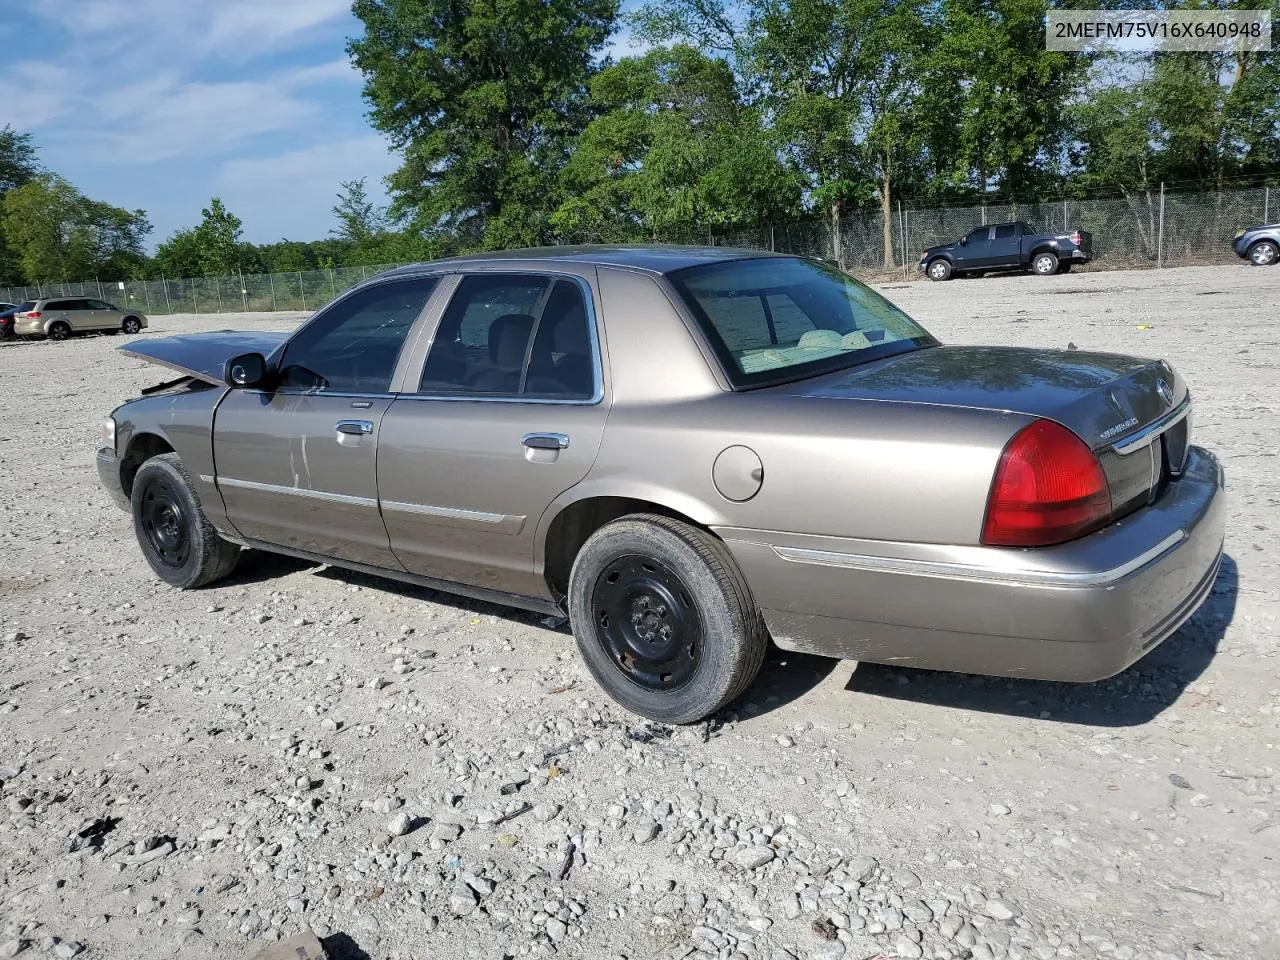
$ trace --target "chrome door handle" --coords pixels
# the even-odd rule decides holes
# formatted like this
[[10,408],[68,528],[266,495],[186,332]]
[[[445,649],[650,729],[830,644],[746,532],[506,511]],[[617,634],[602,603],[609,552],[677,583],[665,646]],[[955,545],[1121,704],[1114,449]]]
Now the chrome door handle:
[[521,444],[527,448],[534,449],[560,450],[568,447],[569,439],[568,435],[557,433],[530,433],[521,438]]
[[374,426],[372,422],[364,420],[340,420],[335,425],[335,429],[338,433],[358,436],[372,434]]

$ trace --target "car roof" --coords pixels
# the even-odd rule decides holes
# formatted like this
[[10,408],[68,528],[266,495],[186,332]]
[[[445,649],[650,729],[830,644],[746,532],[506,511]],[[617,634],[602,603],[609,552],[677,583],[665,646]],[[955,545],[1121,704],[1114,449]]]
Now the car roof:
[[425,266],[458,265],[507,261],[526,261],[569,262],[602,266],[615,266],[662,274],[701,264],[757,258],[786,256],[765,251],[725,247],[662,245],[602,245],[549,246],[477,253],[408,265],[390,270],[379,276],[385,277],[417,272]]

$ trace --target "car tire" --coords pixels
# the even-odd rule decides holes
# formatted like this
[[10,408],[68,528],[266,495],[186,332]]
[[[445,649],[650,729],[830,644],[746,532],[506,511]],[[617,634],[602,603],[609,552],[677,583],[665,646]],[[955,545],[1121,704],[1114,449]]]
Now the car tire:
[[67,340],[71,335],[72,331],[69,325],[63,322],[56,322],[49,327],[48,334],[48,338],[52,340],[59,341]]
[[1032,269],[1037,275],[1044,276],[1052,275],[1057,272],[1059,265],[1059,261],[1056,255],[1050,252],[1044,251],[1034,254],[1032,260]]
[[686,724],[708,717],[743,693],[758,674],[769,644],[768,633],[742,573],[721,541],[699,528],[661,515],[635,514],[612,522],[595,531],[577,554],[570,574],[568,604],[571,624],[581,656],[597,683],[620,705],[638,715],[666,724]]
[[1251,264],[1255,266],[1268,266],[1276,264],[1280,259],[1280,246],[1269,240],[1262,240],[1252,245],[1249,249],[1247,254]]
[[144,556],[157,575],[166,582],[182,589],[195,589],[225,578],[234,570],[240,554],[240,547],[221,538],[206,518],[187,472],[177,454],[167,453],[148,459],[135,474],[131,492],[131,508],[136,535]]
[[945,281],[951,278],[953,271],[952,265],[946,259],[938,258],[930,262],[926,269],[926,273],[932,281],[938,282]]
[[134,317],[125,317],[120,328],[123,333],[131,335],[136,334],[140,331],[141,327],[140,321]]

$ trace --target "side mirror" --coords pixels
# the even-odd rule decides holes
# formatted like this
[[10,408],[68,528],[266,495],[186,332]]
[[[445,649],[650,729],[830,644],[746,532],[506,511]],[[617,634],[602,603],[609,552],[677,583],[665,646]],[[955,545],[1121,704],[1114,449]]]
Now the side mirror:
[[227,361],[224,367],[224,381],[229,387],[245,389],[263,386],[267,378],[267,366],[265,358],[260,353],[247,353],[235,357]]
[[962,246],[967,245],[968,239],[967,235],[964,237],[960,238],[959,243]]

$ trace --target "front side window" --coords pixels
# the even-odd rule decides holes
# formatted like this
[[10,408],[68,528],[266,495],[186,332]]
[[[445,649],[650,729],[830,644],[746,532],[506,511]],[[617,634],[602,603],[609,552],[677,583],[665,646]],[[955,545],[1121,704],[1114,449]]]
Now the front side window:
[[297,333],[287,344],[281,361],[279,386],[284,389],[356,393],[384,393],[388,391],[398,358],[410,328],[421,313],[437,281],[436,277],[420,277],[382,283],[359,290],[340,300]]
[[574,281],[537,275],[517,274],[472,274],[462,280],[445,313],[430,348],[419,387],[420,394],[444,396],[478,396],[535,399],[590,400],[595,394],[595,372],[587,306],[582,288]]
[[669,274],[669,280],[698,323],[736,388],[749,388],[820,374],[938,343],[927,331],[875,291],[832,267],[809,260],[781,257],[744,259],[688,268]]

